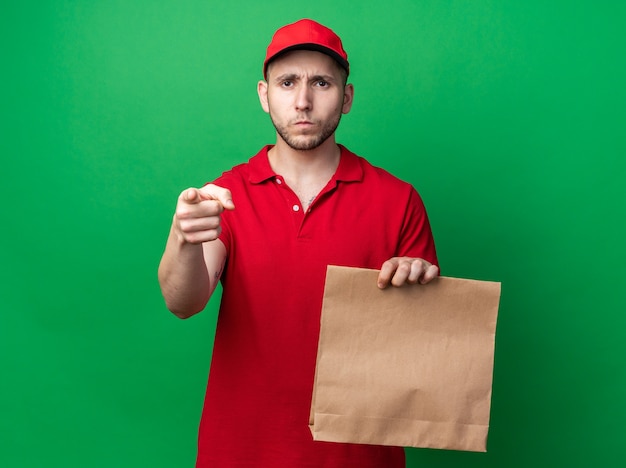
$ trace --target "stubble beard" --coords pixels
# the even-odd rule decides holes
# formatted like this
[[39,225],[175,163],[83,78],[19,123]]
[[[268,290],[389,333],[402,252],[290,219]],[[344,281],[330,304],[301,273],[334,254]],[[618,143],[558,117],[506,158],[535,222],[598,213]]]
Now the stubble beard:
[[341,117],[341,113],[338,114],[330,120],[325,122],[318,133],[310,135],[305,135],[309,138],[302,138],[300,135],[296,136],[289,133],[288,129],[288,125],[282,125],[275,121],[270,112],[270,117],[275,128],[280,137],[281,137],[290,148],[300,151],[307,151],[312,150],[320,146],[329,138],[334,134],[339,124]]

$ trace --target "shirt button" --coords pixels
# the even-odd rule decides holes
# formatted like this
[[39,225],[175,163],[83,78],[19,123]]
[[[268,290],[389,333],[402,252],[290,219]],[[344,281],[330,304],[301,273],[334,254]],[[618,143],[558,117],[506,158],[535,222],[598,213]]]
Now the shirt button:
[[292,211],[298,212],[300,210],[300,206],[296,204],[294,205],[293,205],[292,209],[294,210]]
[[282,182],[280,178],[276,178],[275,180],[277,184],[280,184],[278,185],[282,184]]

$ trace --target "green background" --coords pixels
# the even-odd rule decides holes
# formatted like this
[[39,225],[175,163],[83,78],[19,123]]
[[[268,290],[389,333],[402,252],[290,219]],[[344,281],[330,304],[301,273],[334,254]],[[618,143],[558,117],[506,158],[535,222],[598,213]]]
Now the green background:
[[0,467],[186,467],[194,464],[197,425],[209,366],[217,300],[201,315],[182,322],[165,311],[155,274],[179,191],[206,182],[274,140],[273,129],[255,94],[265,48],[275,28],[303,17],[313,17],[338,31],[349,53],[356,93],[353,111],[343,119],[337,140],[416,186],[428,206],[444,275],[503,281],[497,336],[490,434],[487,453],[407,449],[409,467],[625,467],[626,374],[625,225],[626,126],[625,5],[617,1],[495,1],[392,0],[292,2],[288,1],[31,1],[5,1],[0,8],[0,38],[2,42],[2,119],[0,129],[2,218],[0,257]]

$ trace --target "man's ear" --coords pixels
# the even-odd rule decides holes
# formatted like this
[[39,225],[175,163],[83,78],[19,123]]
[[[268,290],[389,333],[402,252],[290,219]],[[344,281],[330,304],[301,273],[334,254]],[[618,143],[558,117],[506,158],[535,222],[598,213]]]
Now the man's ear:
[[269,113],[268,94],[268,85],[266,81],[260,80],[257,86],[257,91],[260,102],[263,109],[266,113]]
[[344,93],[342,109],[342,114],[347,114],[351,109],[353,101],[354,95],[354,88],[352,84],[347,84],[344,88]]

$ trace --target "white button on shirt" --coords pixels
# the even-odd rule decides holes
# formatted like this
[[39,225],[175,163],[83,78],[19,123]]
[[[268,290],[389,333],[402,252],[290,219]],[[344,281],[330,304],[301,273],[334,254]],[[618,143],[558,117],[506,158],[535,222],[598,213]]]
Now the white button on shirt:
[[300,206],[296,204],[294,206],[293,204],[292,210],[296,212],[300,210]]

